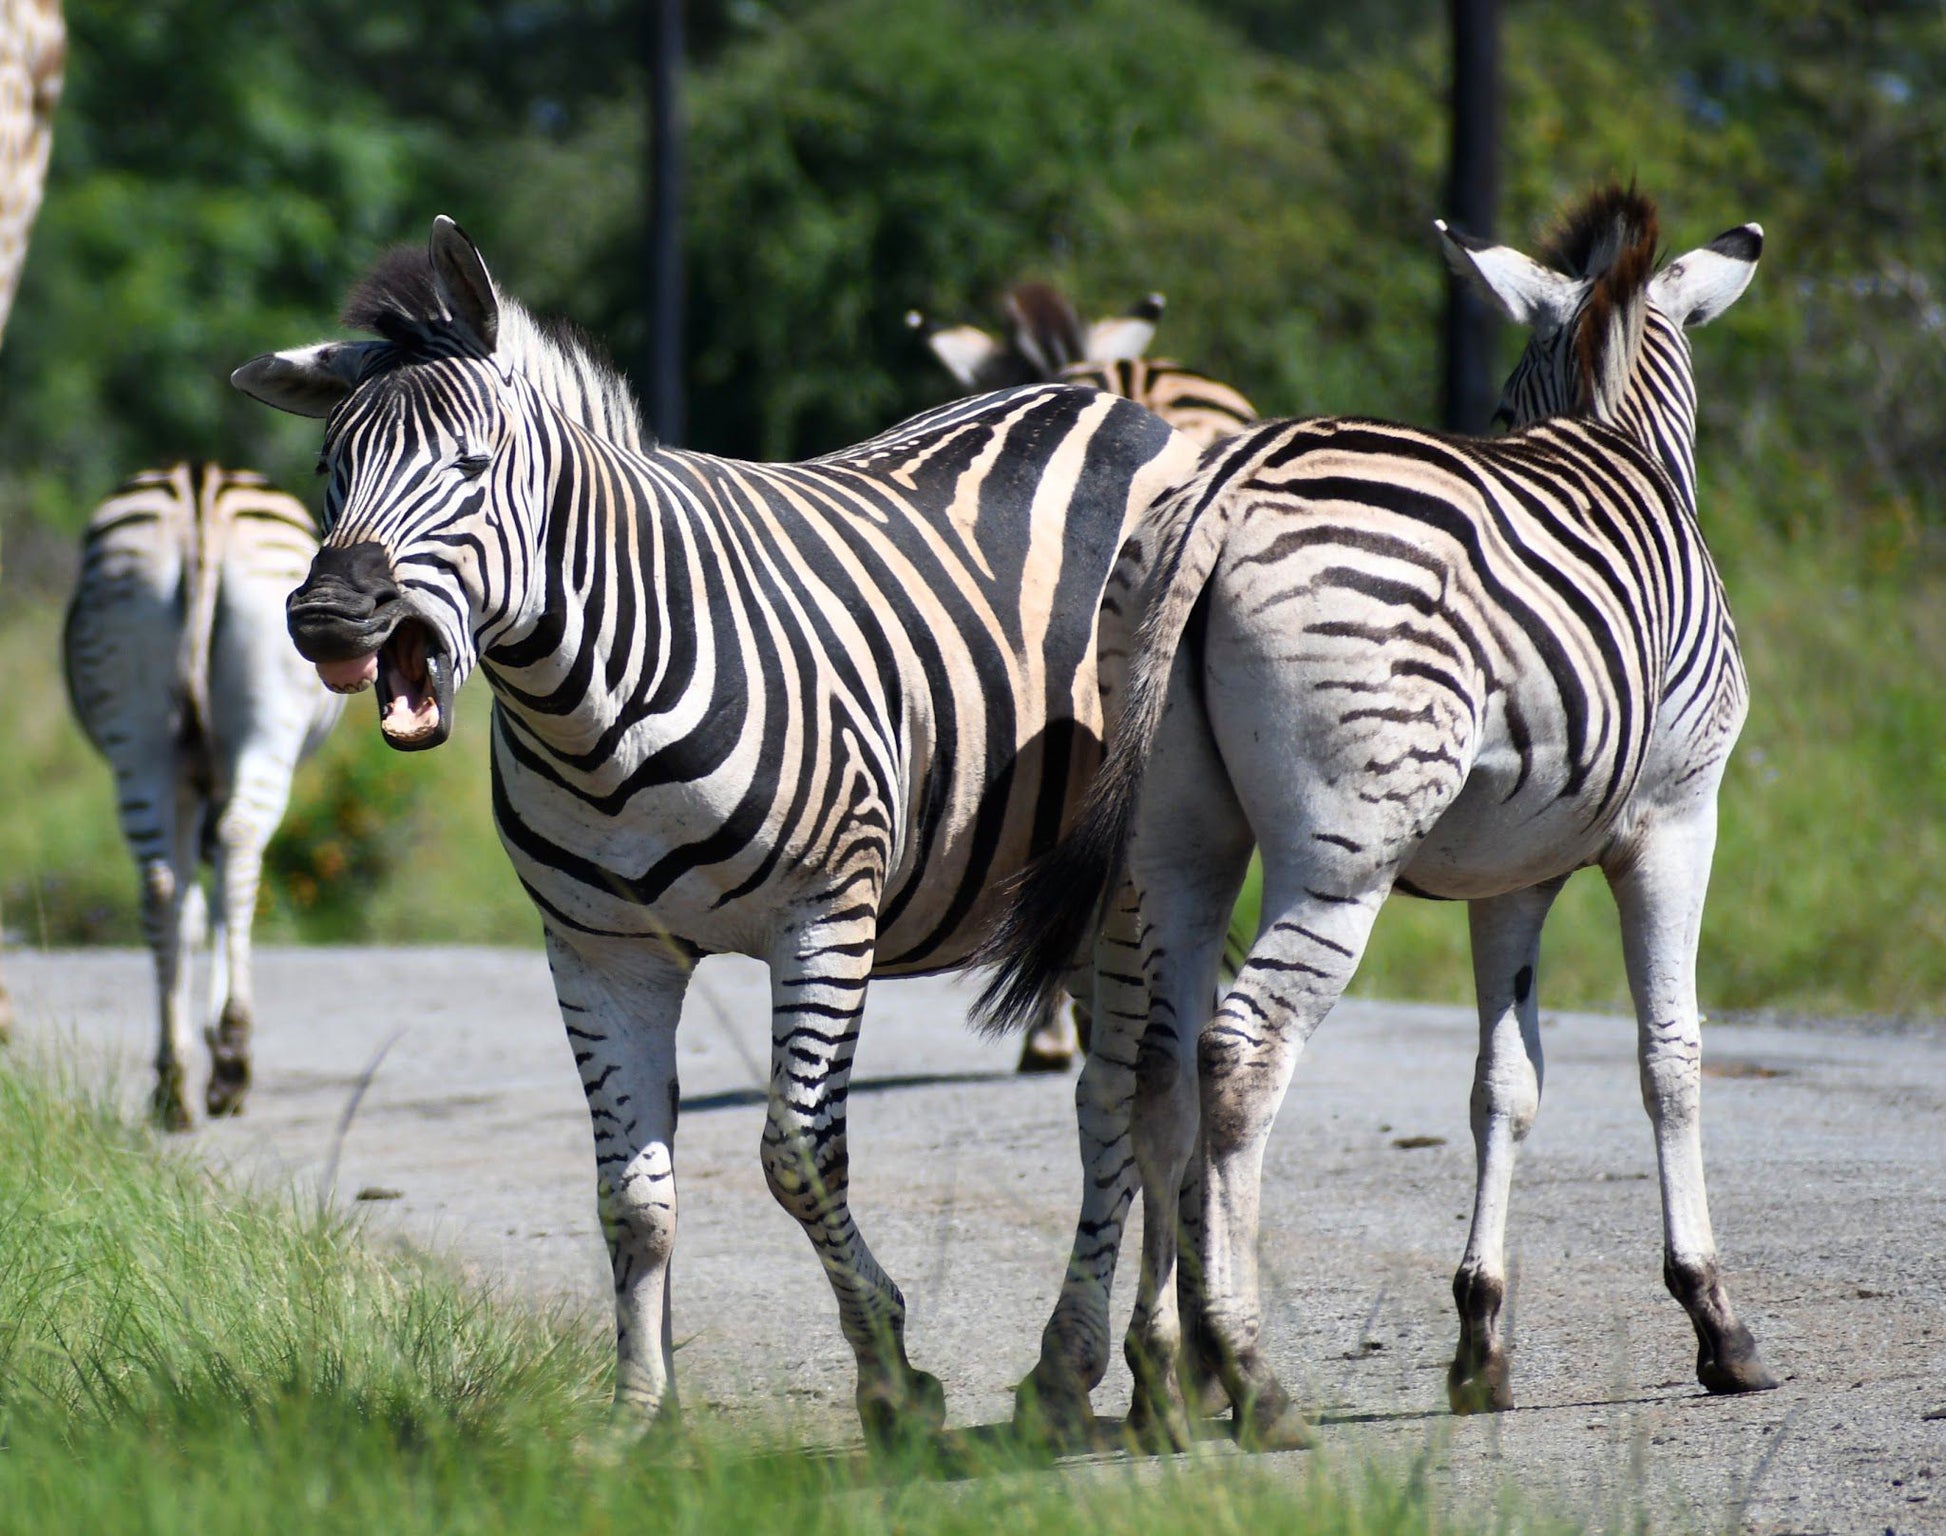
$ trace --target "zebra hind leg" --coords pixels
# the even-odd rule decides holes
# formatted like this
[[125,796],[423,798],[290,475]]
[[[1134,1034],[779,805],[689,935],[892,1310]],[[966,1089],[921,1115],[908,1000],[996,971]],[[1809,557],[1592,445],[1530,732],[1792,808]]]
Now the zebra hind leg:
[[1015,1427],[1023,1437],[1068,1449],[1088,1448],[1099,1439],[1090,1397],[1106,1373],[1111,1351],[1110,1301],[1123,1230],[1136,1188],[1137,1174],[1129,1139],[1138,1043],[1148,1015],[1147,990],[1140,974],[1139,911],[1132,887],[1124,886],[1114,901],[1097,939],[1088,982],[1071,975],[1071,986],[1093,994],[1089,1012],[1096,1028],[1075,1086],[1076,1120],[1082,1170],[1082,1201],[1069,1261],[1055,1307],[1043,1331],[1038,1364],[1016,1389]]
[[1471,944],[1480,1027],[1480,1042],[1470,1108],[1476,1155],[1476,1197],[1467,1246],[1452,1286],[1460,1324],[1459,1344],[1448,1374],[1448,1396],[1455,1414],[1512,1408],[1509,1350],[1502,1334],[1502,1309],[1506,1294],[1505,1231],[1516,1146],[1527,1135],[1540,1105],[1543,1061],[1539,1027],[1537,972],[1542,925],[1562,881],[1470,903]]
[[843,1331],[858,1364],[856,1403],[868,1443],[881,1450],[928,1441],[945,1423],[945,1397],[939,1380],[909,1364],[904,1343],[906,1305],[900,1290],[878,1265],[850,1212],[847,1119],[849,1083],[874,950],[876,902],[859,899],[857,881],[839,891],[847,903],[832,917],[815,916],[790,933],[771,961],[773,1016],[772,1075],[760,1156],[773,1197],[804,1229],[835,1293]]
[[1291,885],[1266,870],[1266,910],[1278,914],[1265,928],[1198,1042],[1205,1166],[1203,1269],[1209,1338],[1231,1403],[1237,1440],[1255,1450],[1302,1448],[1313,1443],[1310,1427],[1294,1398],[1281,1384],[1262,1349],[1262,1302],[1257,1253],[1262,1165],[1270,1131],[1304,1045],[1349,982],[1392,880],[1389,866],[1378,879],[1351,889],[1315,867]]
[[1655,1134],[1664,1216],[1664,1282],[1688,1313],[1698,1340],[1697,1376],[1712,1395],[1770,1390],[1778,1384],[1762,1362],[1754,1336],[1735,1316],[1721,1275],[1707,1205],[1700,1132],[1701,1024],[1695,993],[1695,961],[1715,834],[1714,799],[1682,819],[1650,823],[1614,862],[1604,865],[1620,913],[1625,956],[1638,1019],[1638,1053],[1642,1094]]
[[[1142,1276],[1124,1348],[1135,1384],[1127,1426],[1136,1443],[1150,1450],[1186,1450],[1194,1440],[1193,1418],[1210,1392],[1200,1375],[1206,1355],[1206,1323],[1195,1273],[1201,1258],[1179,1222],[1182,1198],[1197,1152],[1199,1121],[1197,1043],[1210,1009],[1227,921],[1248,843],[1232,867],[1218,860],[1198,878],[1170,891],[1150,886],[1150,1015],[1138,1057],[1133,1146],[1143,1185]],[[1185,1294],[1192,1300],[1186,1319],[1194,1327],[1197,1367],[1185,1375]]]
[[234,797],[217,824],[212,859],[215,869],[215,940],[212,957],[211,1022],[204,1030],[211,1057],[211,1074],[205,1093],[206,1110],[211,1117],[241,1115],[252,1078],[251,1044],[254,1022],[252,971],[252,931],[263,857],[263,840],[239,797]]

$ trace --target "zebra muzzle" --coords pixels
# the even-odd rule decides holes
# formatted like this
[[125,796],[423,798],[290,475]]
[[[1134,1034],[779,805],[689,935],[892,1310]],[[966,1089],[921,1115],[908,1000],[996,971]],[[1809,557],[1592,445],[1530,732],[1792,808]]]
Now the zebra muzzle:
[[370,542],[320,551],[305,582],[291,595],[287,605],[289,629],[297,650],[315,665],[321,681],[334,692],[349,694],[377,688],[381,733],[389,745],[401,750],[419,750],[441,744],[451,732],[453,668],[434,628],[416,615],[393,577],[390,560],[382,546]]

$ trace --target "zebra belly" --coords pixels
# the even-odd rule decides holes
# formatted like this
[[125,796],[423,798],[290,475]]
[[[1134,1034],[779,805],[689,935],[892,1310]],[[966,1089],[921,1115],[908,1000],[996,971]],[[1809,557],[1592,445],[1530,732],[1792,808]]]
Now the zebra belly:
[[[919,868],[912,856],[918,812],[904,803],[887,812],[882,799],[868,795],[852,819],[810,816],[788,824],[772,798],[755,826],[743,828],[748,770],[735,759],[709,778],[642,791],[609,814],[590,815],[591,799],[548,780],[507,747],[497,723],[494,754],[496,826],[514,869],[545,918],[563,933],[674,939],[691,948],[768,958],[785,928],[829,903],[861,866],[877,871],[881,917],[879,974],[919,974],[955,966],[969,955],[996,899],[992,888],[1026,861],[1031,816],[1007,815],[996,831],[980,817],[981,785],[961,785],[947,791]],[[1017,760],[1018,773],[1000,780],[1000,792],[1031,807],[1041,776]]]

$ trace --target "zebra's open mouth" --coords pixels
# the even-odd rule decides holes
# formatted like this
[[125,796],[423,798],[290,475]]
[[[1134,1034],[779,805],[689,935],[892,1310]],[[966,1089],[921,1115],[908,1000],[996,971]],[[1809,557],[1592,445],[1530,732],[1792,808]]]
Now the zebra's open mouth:
[[451,669],[432,629],[417,619],[403,619],[376,655],[381,730],[389,744],[401,750],[418,750],[443,743],[451,729]]
[[351,659],[316,663],[320,679],[335,692],[350,694],[377,685],[381,732],[389,744],[400,750],[421,750],[442,743],[451,731],[452,670],[433,630],[419,619],[402,618],[378,650]]

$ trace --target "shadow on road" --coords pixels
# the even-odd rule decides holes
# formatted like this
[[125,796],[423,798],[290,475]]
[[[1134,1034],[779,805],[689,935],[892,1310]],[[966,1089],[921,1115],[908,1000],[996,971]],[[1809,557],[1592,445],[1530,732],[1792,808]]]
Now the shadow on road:
[[[931,1087],[1007,1082],[1015,1080],[1013,1071],[990,1071],[908,1074],[852,1080],[848,1089],[850,1097]],[[680,1112],[686,1114],[733,1108],[765,1105],[769,1091],[761,1086],[683,1097],[680,1102]]]

